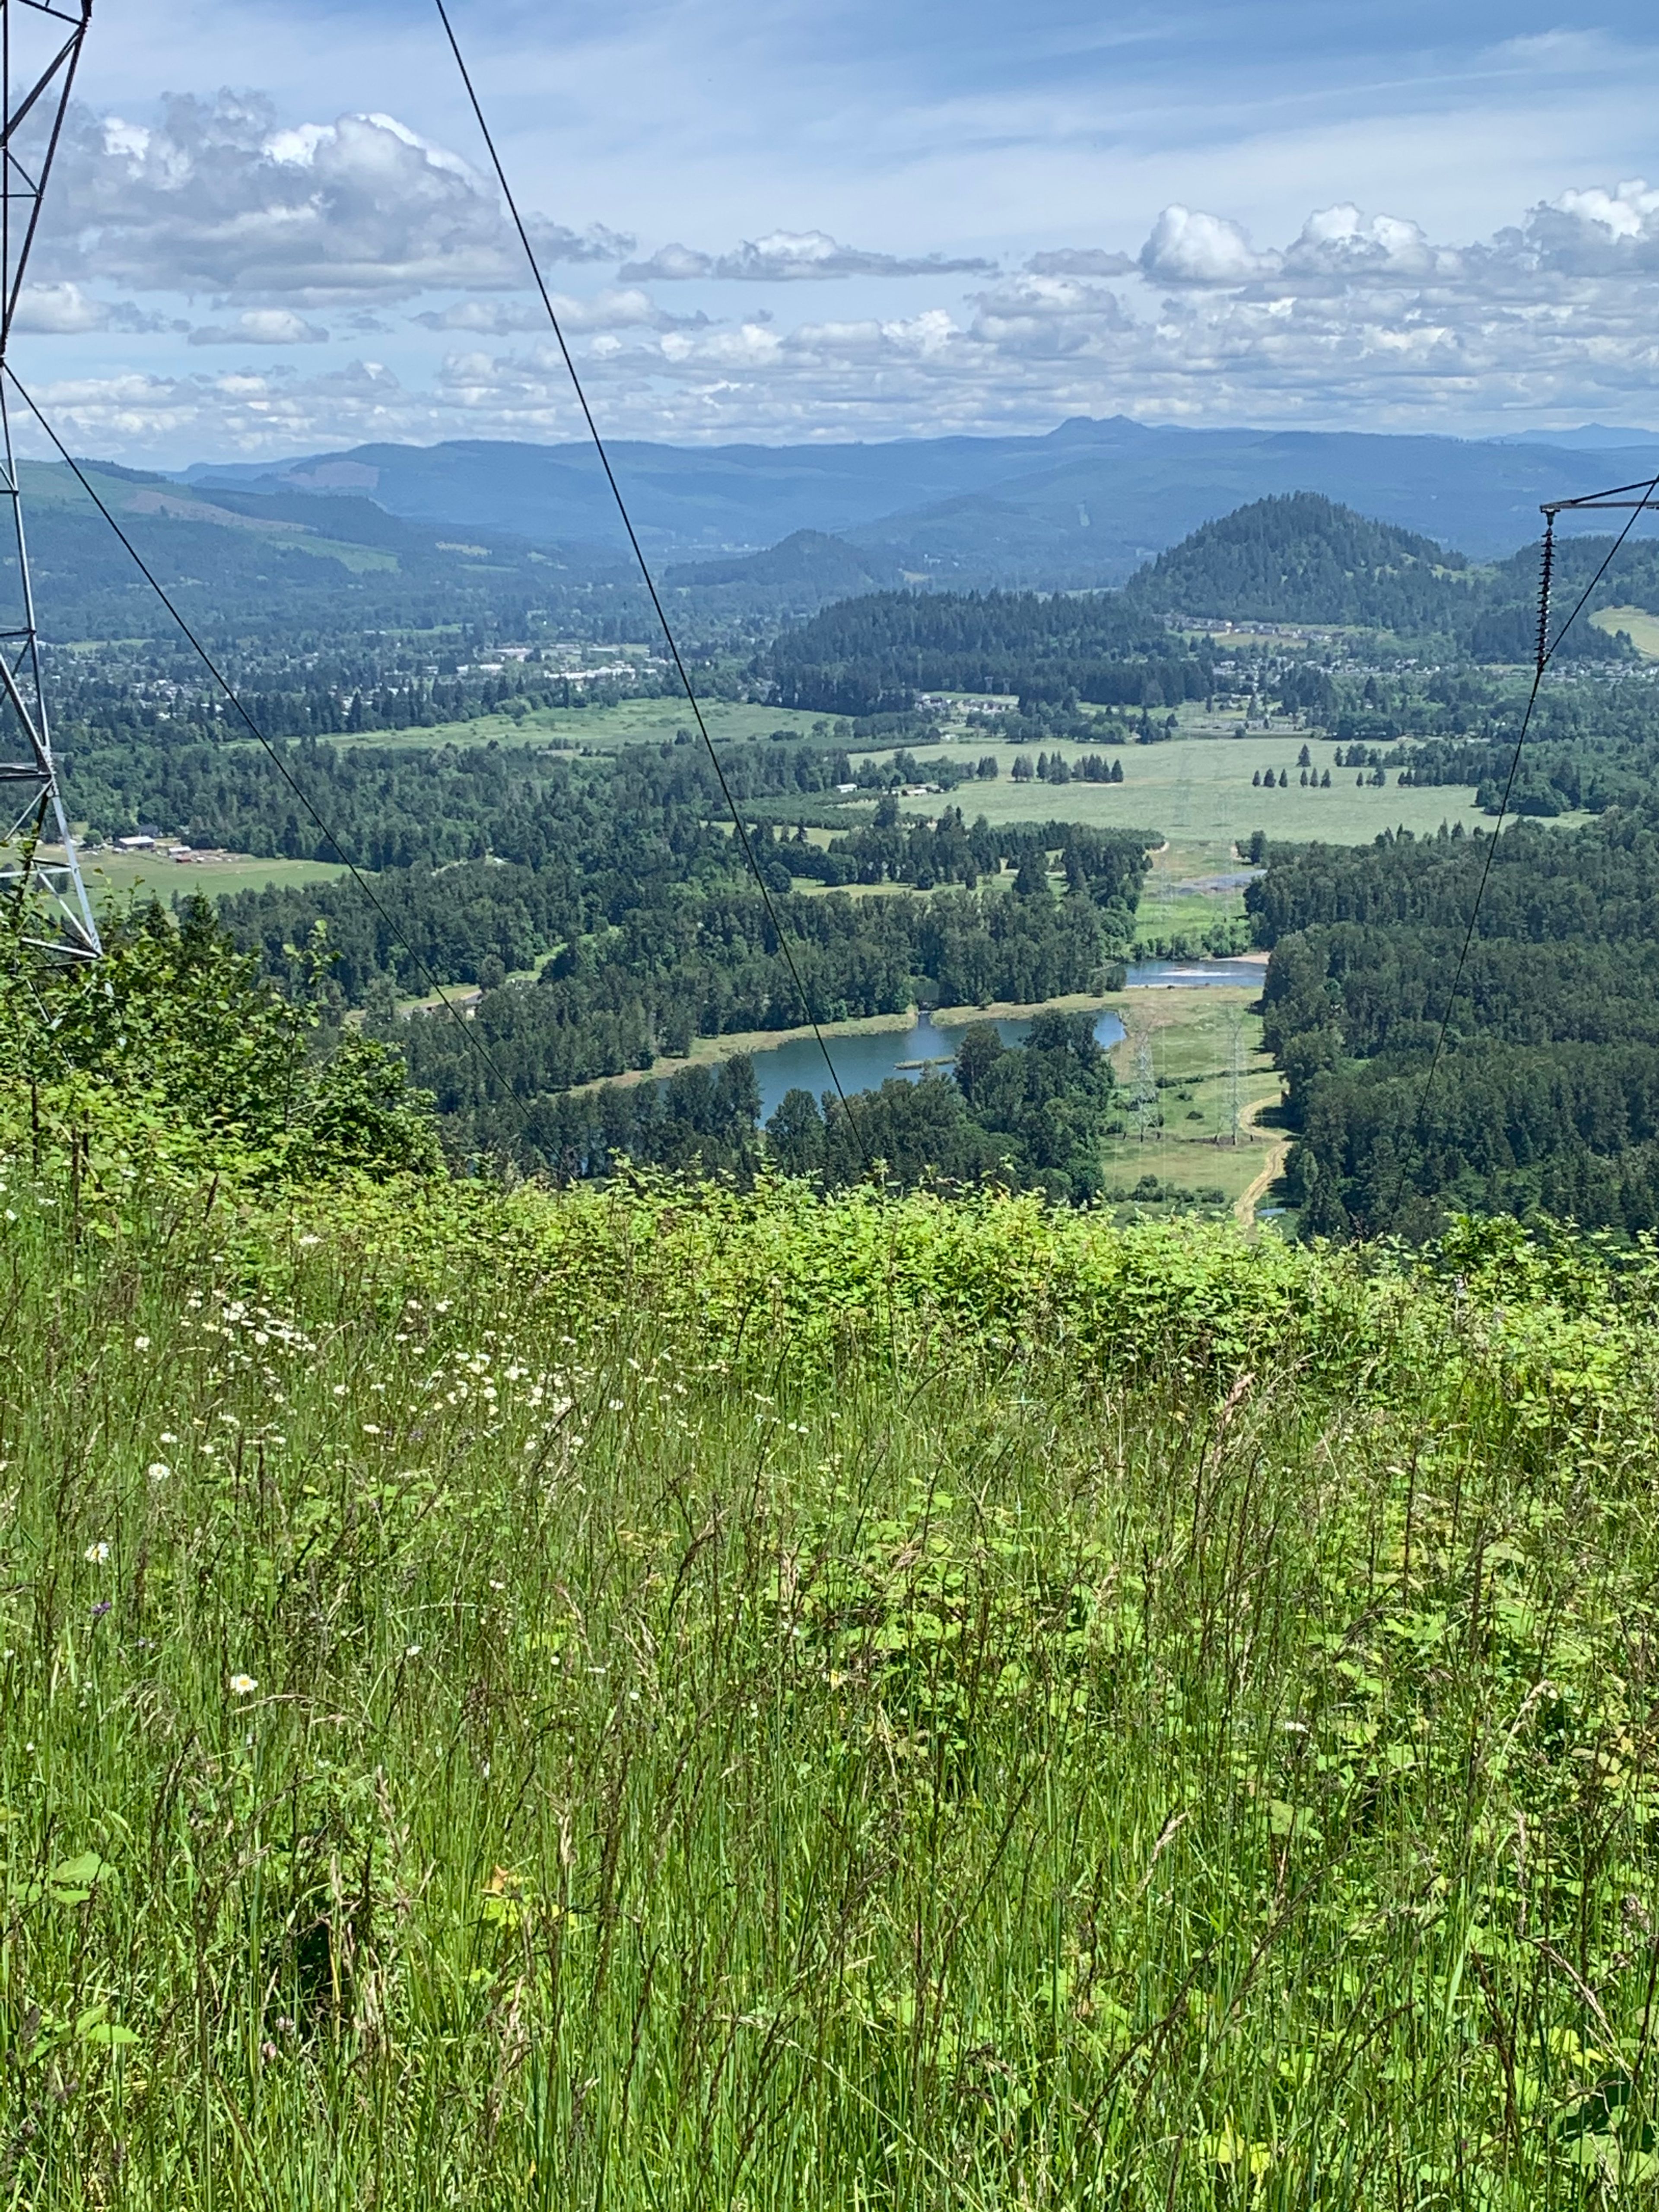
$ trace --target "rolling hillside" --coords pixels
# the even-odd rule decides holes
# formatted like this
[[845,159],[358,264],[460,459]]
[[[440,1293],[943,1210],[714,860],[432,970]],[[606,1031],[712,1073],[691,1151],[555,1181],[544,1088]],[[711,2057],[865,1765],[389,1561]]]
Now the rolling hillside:
[[[611,452],[647,550],[671,561],[757,551],[806,530],[844,538],[878,570],[911,572],[961,584],[1074,587],[1115,585],[1202,524],[1264,497],[1311,491],[1489,561],[1536,537],[1539,501],[1651,473],[1659,462],[1653,446],[1585,449],[1427,437],[1154,428],[1118,418],[1073,418],[1044,436],[896,441],[886,444],[683,448],[622,441]],[[526,540],[622,547],[607,489],[588,448],[471,441],[431,447],[369,446],[264,466],[201,465],[186,473],[198,491],[233,488],[311,501],[368,498],[396,516],[452,531],[510,532]]]

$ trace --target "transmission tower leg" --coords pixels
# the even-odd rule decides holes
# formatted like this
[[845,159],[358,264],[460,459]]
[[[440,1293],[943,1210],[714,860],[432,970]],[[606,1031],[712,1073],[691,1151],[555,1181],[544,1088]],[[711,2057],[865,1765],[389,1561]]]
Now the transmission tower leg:
[[0,373],[0,909],[10,908],[19,941],[40,952],[70,959],[95,959],[102,950],[97,924],[86,890],[54,764],[29,568],[19,469],[14,447],[3,373]]

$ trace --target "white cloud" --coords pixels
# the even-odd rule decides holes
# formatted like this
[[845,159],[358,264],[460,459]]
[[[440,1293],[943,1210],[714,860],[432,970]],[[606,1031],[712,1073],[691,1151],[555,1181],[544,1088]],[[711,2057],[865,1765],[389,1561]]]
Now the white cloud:
[[818,281],[860,276],[905,278],[939,275],[992,273],[996,264],[981,258],[906,257],[844,246],[825,233],[776,231],[743,244],[733,252],[714,256],[675,243],[665,246],[645,261],[626,264],[619,272],[622,281],[679,281],[696,278],[755,282]]
[[1280,264],[1278,255],[1256,253],[1243,228],[1228,219],[1172,204],[1161,212],[1139,256],[1139,267],[1146,276],[1157,283],[1200,286],[1226,286],[1273,273]]
[[1387,279],[1421,282],[1436,276],[1455,277],[1462,265],[1456,254],[1431,246],[1421,228],[1414,222],[1387,215],[1371,216],[1346,203],[1312,213],[1283,258],[1283,270],[1291,276],[1373,282]]
[[[757,313],[728,323],[666,314],[641,283],[610,284],[556,301],[605,428],[619,434],[684,438],[888,436],[1047,426],[1069,414],[1131,413],[1149,420],[1480,429],[1541,419],[1652,419],[1659,382],[1659,192],[1638,179],[1602,185],[1580,179],[1490,238],[1446,244],[1408,216],[1339,200],[1286,225],[1288,244],[1260,247],[1232,217],[1180,204],[1164,209],[1131,270],[1105,248],[1054,248],[944,307],[931,286],[894,295],[898,312],[799,321]],[[58,416],[84,447],[136,458],[289,452],[369,438],[567,437],[580,430],[563,363],[532,296],[472,297],[441,296],[404,322],[398,374],[369,362],[312,376],[280,366],[266,373],[59,380],[51,399]],[[236,301],[195,343],[304,343],[311,326],[299,305]],[[39,288],[36,327],[90,331],[113,326],[80,281],[65,277]],[[309,173],[335,141],[319,131],[283,144],[280,166]],[[806,258],[802,233],[771,233],[747,251]],[[460,342],[428,371],[419,366],[420,330]],[[386,158],[427,157],[388,128]],[[456,170],[428,163],[446,192]],[[818,264],[849,252],[827,240]]]
[[1610,190],[1601,186],[1566,190],[1555,199],[1533,207],[1520,231],[1500,231],[1497,243],[1500,254],[1539,270],[1564,276],[1620,277],[1659,276],[1659,193],[1640,178],[1622,182]]
[[[516,289],[526,281],[522,254],[492,186],[465,161],[385,114],[344,115],[331,124],[280,127],[268,101],[222,94],[211,104],[189,96],[170,99],[155,128],[72,110],[59,152],[38,254],[48,276],[62,280],[93,275],[142,290],[217,294],[228,301],[307,307],[342,301],[405,297],[428,289]],[[584,237],[542,216],[530,223],[538,253],[549,261],[605,261],[631,251],[633,240],[598,228]]]
[[106,330],[130,332],[147,332],[180,329],[181,325],[145,313],[131,301],[108,301],[90,294],[77,283],[68,280],[46,283],[26,283],[21,289],[12,325],[19,332],[71,337]]
[[283,345],[327,343],[330,334],[326,329],[310,324],[293,310],[280,307],[242,310],[228,325],[199,325],[190,331],[188,343],[192,346],[232,344]]

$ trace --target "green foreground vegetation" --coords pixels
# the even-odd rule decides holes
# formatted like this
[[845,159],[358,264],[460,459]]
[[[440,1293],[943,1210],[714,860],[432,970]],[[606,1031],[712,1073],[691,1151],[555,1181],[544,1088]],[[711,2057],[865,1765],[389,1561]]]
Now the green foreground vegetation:
[[0,1231],[12,1357],[0,1382],[0,1844],[5,1870],[0,2020],[5,2202],[40,2207],[661,2205],[1566,2207],[1648,2202],[1656,2172],[1655,1401],[1659,1398],[1659,1261],[1489,1224],[1415,1260],[1302,1250],[1187,1222],[1124,1230],[1035,1201],[631,1185],[562,1195],[418,1181],[291,1185],[276,1196],[29,1126],[14,1119]]

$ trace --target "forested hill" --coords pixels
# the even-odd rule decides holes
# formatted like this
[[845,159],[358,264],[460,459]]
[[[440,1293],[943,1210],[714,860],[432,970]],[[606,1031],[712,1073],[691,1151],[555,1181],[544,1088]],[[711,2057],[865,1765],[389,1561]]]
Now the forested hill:
[[1468,619],[1471,584],[1466,557],[1414,532],[1381,523],[1316,494],[1299,492],[1259,501],[1203,526],[1137,574],[1125,588],[1126,602],[1150,611],[1277,622],[1316,622],[1411,632],[1460,628]]
[[938,690],[1012,695],[1055,702],[1071,695],[1098,704],[1174,706],[1184,698],[1205,696],[1211,688],[1207,641],[1194,647],[1170,633],[1160,617],[1114,594],[954,593],[886,592],[842,601],[782,635],[771,652],[769,672],[779,703],[847,715],[902,708],[918,691]]

